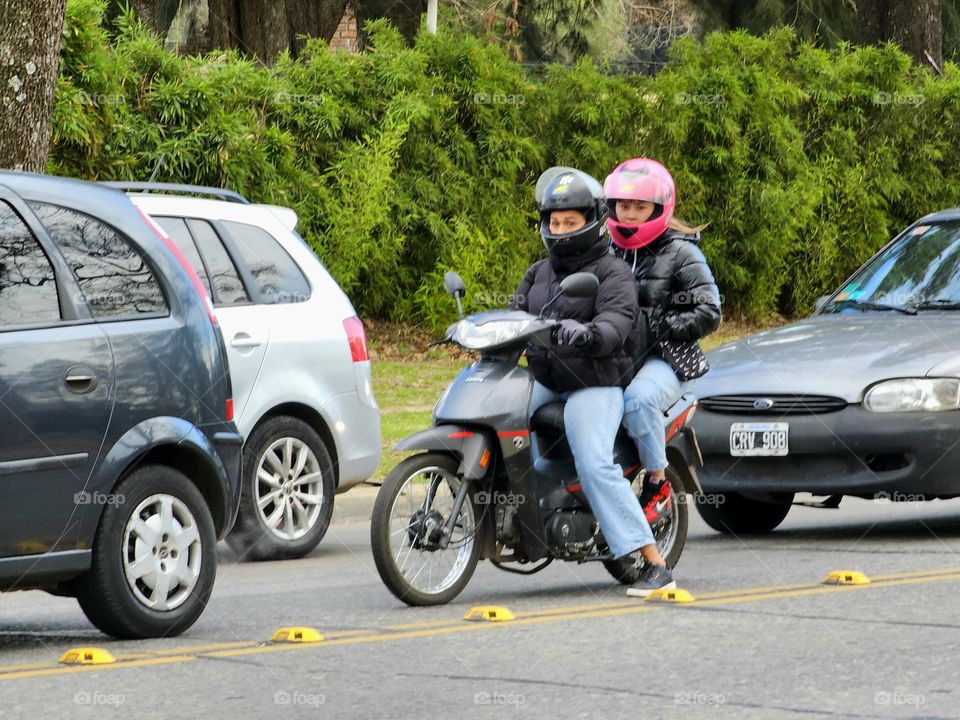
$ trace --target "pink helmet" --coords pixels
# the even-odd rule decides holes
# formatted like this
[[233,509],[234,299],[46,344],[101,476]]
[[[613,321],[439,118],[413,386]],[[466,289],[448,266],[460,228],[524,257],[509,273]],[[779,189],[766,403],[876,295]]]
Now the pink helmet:
[[[673,179],[665,167],[655,160],[644,158],[633,158],[622,163],[608,176],[604,184],[604,190],[609,209],[607,224],[614,244],[623,249],[636,249],[651,243],[667,229],[674,215],[675,203],[675,187]],[[634,200],[651,202],[658,205],[652,216],[647,221],[637,225],[626,224],[619,221],[616,215],[616,200]]]

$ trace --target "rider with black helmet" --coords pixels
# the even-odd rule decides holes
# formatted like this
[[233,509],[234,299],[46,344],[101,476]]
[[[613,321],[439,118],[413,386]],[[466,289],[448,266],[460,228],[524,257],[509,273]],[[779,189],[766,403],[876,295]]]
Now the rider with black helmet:
[[614,443],[623,415],[623,390],[633,377],[633,362],[629,339],[638,311],[634,278],[628,265],[612,254],[606,225],[607,208],[601,184],[589,174],[570,168],[553,168],[542,175],[537,188],[537,200],[540,206],[540,233],[549,255],[531,266],[516,290],[511,306],[537,315],[558,292],[561,280],[575,272],[591,272],[600,280],[596,297],[560,297],[547,310],[545,316],[559,321],[555,348],[527,347],[528,365],[535,378],[530,412],[549,402],[565,399],[564,417],[565,429],[581,483],[614,557],[622,557],[640,550],[649,561],[661,563],[652,532],[636,497],[619,466],[613,462]]

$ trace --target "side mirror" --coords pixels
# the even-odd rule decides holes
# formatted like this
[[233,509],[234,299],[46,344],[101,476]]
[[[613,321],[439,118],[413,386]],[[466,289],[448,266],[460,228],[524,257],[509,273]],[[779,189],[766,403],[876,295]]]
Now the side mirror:
[[823,295],[816,300],[815,307],[815,311],[819,311],[829,300],[833,296],[829,295]]
[[466,292],[465,285],[462,279],[456,272],[449,271],[444,274],[444,285],[447,293],[457,299],[464,297]]
[[570,297],[593,297],[597,294],[599,287],[599,281],[595,274],[584,272],[579,272],[567,276],[560,284],[560,292],[564,295]]

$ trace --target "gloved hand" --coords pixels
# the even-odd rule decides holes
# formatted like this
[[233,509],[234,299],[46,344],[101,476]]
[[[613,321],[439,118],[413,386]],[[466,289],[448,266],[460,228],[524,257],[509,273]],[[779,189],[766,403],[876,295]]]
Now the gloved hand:
[[564,319],[559,324],[555,332],[556,341],[558,345],[565,345],[575,347],[582,347],[591,342],[593,338],[591,330],[585,325],[573,319]]

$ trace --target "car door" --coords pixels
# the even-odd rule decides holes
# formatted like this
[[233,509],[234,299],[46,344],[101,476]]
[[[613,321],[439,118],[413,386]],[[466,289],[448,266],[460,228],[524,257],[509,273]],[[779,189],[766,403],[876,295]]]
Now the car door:
[[246,406],[263,365],[270,337],[270,323],[261,306],[252,302],[248,287],[230,254],[225,247],[213,225],[207,220],[192,218],[155,217],[157,221],[181,250],[197,271],[213,301],[227,350],[235,407],[235,416],[241,428],[245,427],[242,422]]
[[0,187],[0,499],[0,558],[84,547],[86,539],[78,537],[79,517],[85,505],[99,500],[86,492],[87,483],[97,463],[108,428],[114,399],[114,369],[112,352],[104,332],[91,318],[71,272],[34,214],[13,192]]

